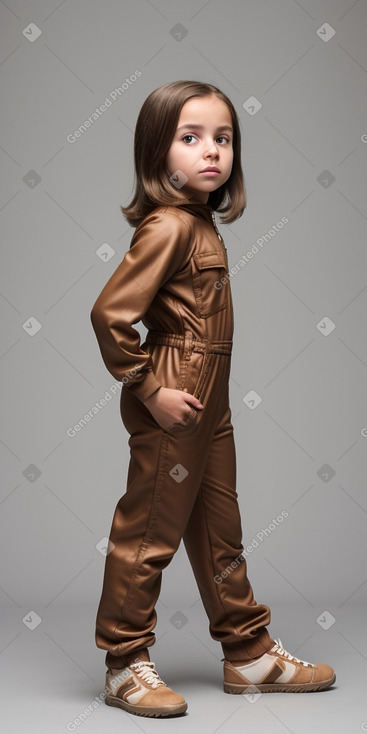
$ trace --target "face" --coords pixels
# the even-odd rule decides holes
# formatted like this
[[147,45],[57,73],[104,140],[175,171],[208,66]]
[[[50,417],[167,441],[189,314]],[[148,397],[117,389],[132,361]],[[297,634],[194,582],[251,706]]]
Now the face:
[[[177,171],[182,171],[187,180],[183,186],[177,187],[193,195],[193,199],[202,203],[207,203],[210,192],[214,191],[226,182],[231,174],[233,159],[233,129],[230,111],[225,103],[215,95],[203,97],[195,97],[188,100],[182,107],[175,134],[166,158],[166,163],[170,176]],[[220,173],[205,171],[208,167],[217,169]],[[182,179],[182,174],[178,174],[179,180]]]

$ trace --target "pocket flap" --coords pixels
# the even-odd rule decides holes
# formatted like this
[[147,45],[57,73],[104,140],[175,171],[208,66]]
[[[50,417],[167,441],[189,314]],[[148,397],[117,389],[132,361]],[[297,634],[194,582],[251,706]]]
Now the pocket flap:
[[207,268],[220,267],[227,268],[224,252],[220,250],[216,250],[207,252],[194,254],[193,256],[196,265],[199,270],[202,270]]

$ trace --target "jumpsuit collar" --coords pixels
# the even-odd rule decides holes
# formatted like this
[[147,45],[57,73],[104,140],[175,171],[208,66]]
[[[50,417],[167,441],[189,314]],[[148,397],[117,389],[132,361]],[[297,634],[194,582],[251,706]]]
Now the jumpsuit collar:
[[213,217],[214,211],[210,204],[206,204],[198,202],[191,202],[184,204],[180,205],[176,208],[181,209],[198,216],[201,216],[208,220],[208,221],[213,222]]

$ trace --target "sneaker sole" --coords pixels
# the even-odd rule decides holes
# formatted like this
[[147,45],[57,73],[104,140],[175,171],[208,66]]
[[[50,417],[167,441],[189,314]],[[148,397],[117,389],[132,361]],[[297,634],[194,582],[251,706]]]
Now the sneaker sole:
[[299,693],[308,692],[314,692],[324,690],[333,685],[336,679],[336,674],[334,674],[332,678],[324,681],[320,681],[316,683],[294,684],[251,684],[244,686],[240,684],[223,683],[223,688],[225,693],[234,694],[244,694],[249,687],[251,692],[256,694],[257,690],[262,693],[273,692]]
[[105,703],[110,706],[121,708],[132,714],[149,717],[156,717],[171,716],[183,713],[187,710],[188,704],[186,703],[163,707],[161,708],[157,708],[138,706],[133,705],[116,697],[106,695],[105,699]]

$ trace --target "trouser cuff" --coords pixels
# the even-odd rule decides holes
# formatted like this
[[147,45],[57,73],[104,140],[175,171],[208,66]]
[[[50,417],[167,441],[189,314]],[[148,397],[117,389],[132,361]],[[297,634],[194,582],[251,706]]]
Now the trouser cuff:
[[241,642],[232,644],[221,643],[225,659],[231,662],[249,660],[258,657],[268,651],[276,643],[270,636],[266,628],[261,628],[261,630],[257,636],[242,640]]
[[145,647],[143,648],[137,649],[129,653],[124,656],[115,656],[108,651],[105,658],[105,663],[107,668],[118,669],[122,669],[131,663],[135,662],[144,661],[150,661],[149,650]]

